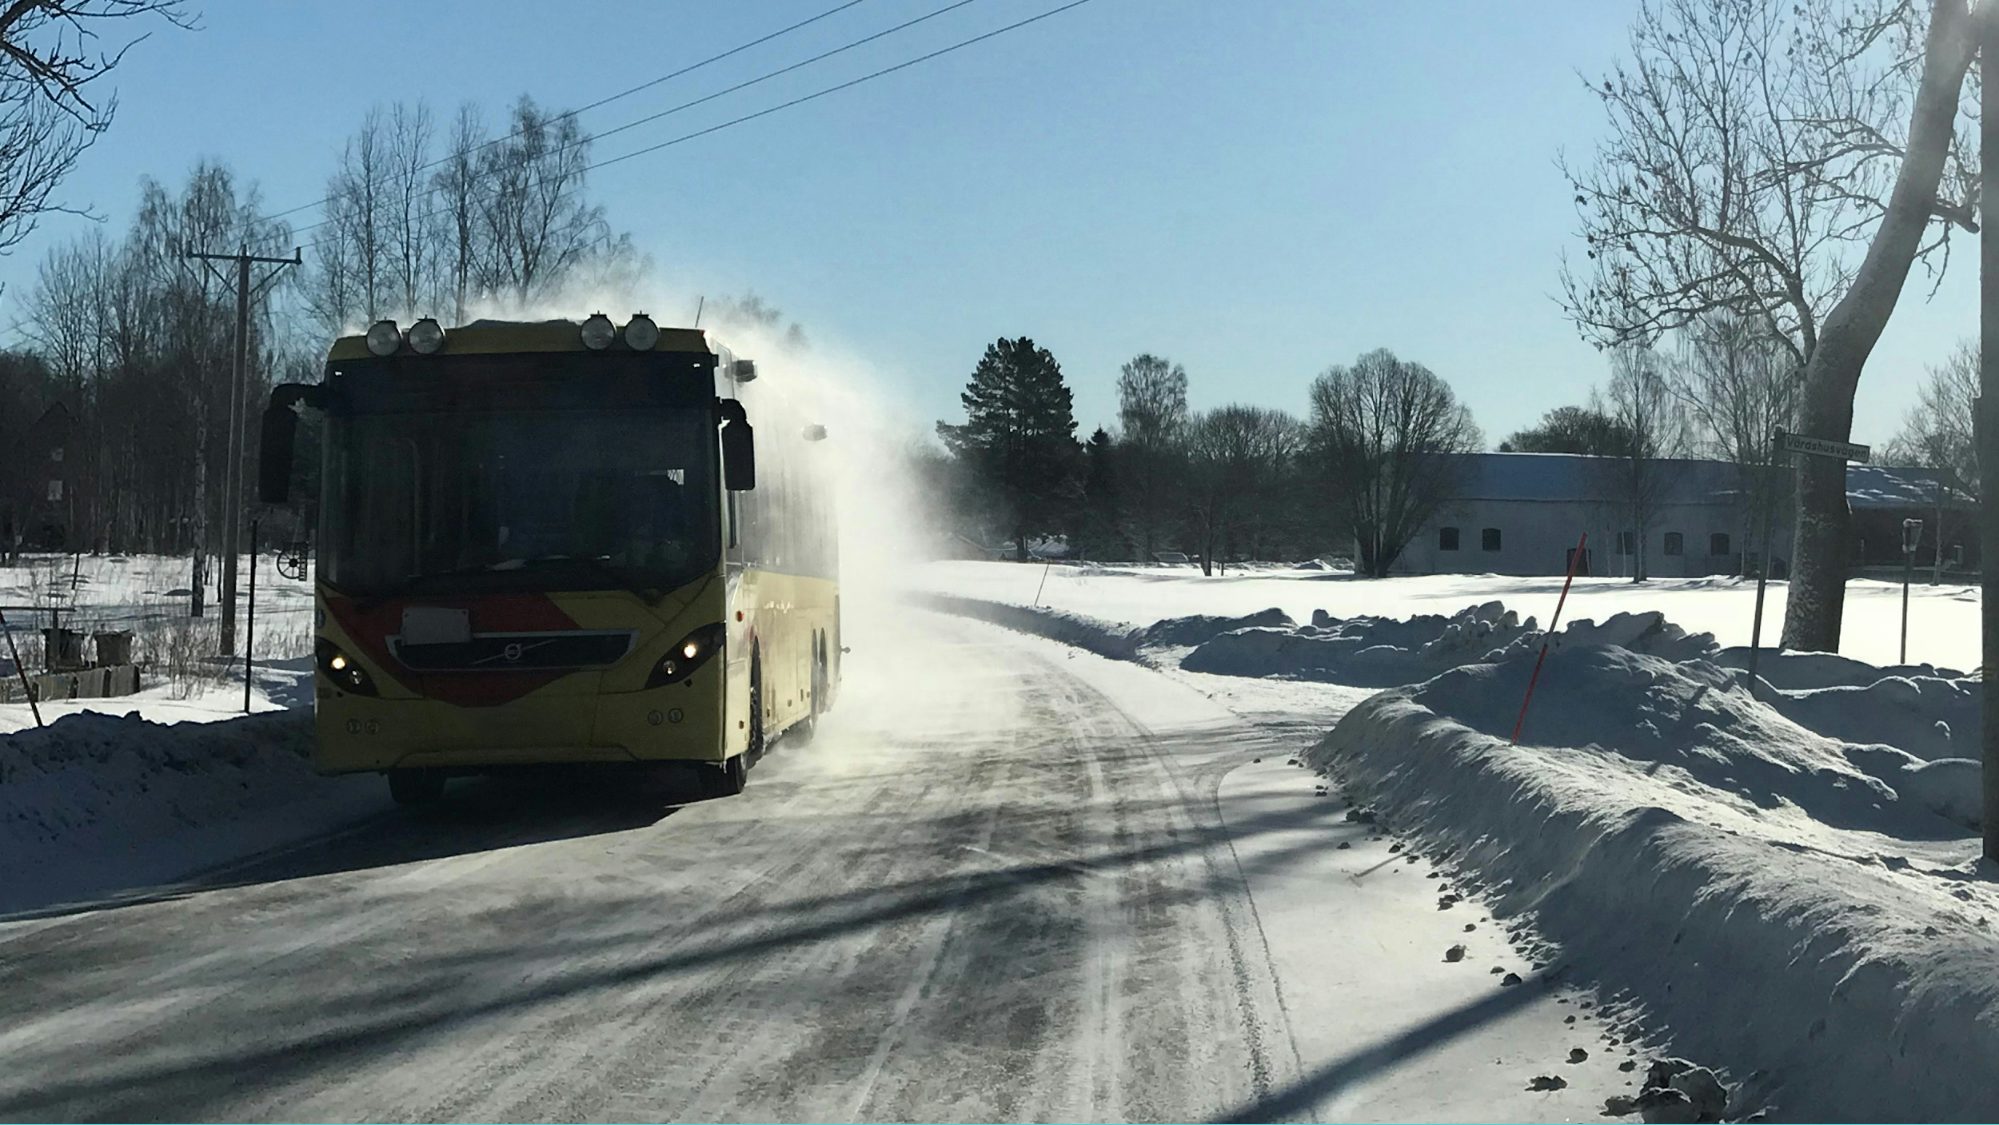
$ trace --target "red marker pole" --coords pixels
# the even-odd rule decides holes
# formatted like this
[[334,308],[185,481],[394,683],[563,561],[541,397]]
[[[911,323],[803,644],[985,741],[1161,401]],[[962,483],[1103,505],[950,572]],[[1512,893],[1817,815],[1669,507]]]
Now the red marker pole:
[[1517,744],[1538,678],[1552,637],[1558,628],[1561,615],[1577,566],[1586,553],[1587,531],[1581,535],[1578,545],[1571,559],[1556,611],[1544,639],[1509,743]]

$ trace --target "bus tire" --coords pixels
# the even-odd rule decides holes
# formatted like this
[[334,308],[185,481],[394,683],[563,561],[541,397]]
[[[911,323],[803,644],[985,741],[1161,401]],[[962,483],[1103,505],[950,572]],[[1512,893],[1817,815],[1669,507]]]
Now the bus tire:
[[760,759],[766,750],[766,737],[763,713],[763,695],[760,645],[752,648],[749,685],[748,720],[748,734],[745,752],[741,757],[745,764]]
[[801,744],[809,744],[814,740],[819,719],[824,709],[824,685],[825,676],[820,646],[816,638],[812,647],[813,653],[809,678],[808,701],[808,714],[795,728],[797,741]]
[[410,807],[432,804],[441,799],[447,779],[441,770],[431,769],[403,768],[386,771],[391,799],[399,806]]
[[705,770],[711,794],[715,796],[734,796],[743,792],[747,779],[747,754],[739,754]]

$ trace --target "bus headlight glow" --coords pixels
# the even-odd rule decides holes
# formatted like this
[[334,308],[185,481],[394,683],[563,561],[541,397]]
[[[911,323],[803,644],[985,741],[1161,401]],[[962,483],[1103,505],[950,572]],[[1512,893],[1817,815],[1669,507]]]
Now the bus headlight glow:
[[726,628],[720,621],[696,629],[671,648],[652,670],[645,685],[647,689],[684,681],[709,660],[723,649]]
[[608,347],[617,335],[616,327],[608,317],[599,312],[584,321],[580,328],[580,336],[584,345],[592,351],[600,351]]
[[366,345],[371,354],[378,356],[392,356],[402,345],[402,335],[396,322],[392,320],[380,320],[370,327],[366,334]]
[[446,336],[445,331],[435,319],[426,317],[415,322],[408,331],[407,338],[411,348],[420,354],[430,355],[438,351],[444,346]]
[[639,313],[628,322],[623,331],[624,338],[628,346],[636,351],[648,351],[653,349],[659,341],[661,333],[655,322],[644,313]]
[[375,696],[379,693],[367,672],[354,662],[331,641],[321,638],[316,645],[316,662],[321,673],[339,689],[357,695]]

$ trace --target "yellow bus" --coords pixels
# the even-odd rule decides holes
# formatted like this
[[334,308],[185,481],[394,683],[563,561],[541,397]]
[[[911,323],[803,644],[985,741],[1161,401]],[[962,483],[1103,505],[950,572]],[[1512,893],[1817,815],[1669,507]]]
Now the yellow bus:
[[404,329],[389,320],[333,343],[321,383],[276,386],[262,421],[260,499],[288,502],[300,406],[324,416],[316,580],[315,768],[322,773],[383,772],[398,804],[436,801],[450,776],[565,763],[694,763],[710,793],[737,794],[766,746],[787,730],[808,737],[839,688],[841,643],[836,537],[823,428],[700,329],[661,328],[641,313],[620,326],[601,313],[582,321],[478,322],[447,330],[430,318]]

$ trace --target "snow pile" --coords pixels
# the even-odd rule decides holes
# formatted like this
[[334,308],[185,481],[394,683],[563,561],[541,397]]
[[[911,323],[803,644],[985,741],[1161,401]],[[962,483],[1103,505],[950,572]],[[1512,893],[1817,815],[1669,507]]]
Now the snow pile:
[[[1759,678],[1772,686],[1785,691],[1815,690],[1830,687],[1865,687],[1884,677],[1963,679],[1964,673],[1927,664],[1879,666],[1839,654],[1775,650],[1766,648],[1759,653],[1757,669]],[[1732,668],[1747,670],[1750,650],[1745,646],[1726,648],[1715,657],[1716,663]]]
[[1280,609],[1270,608],[1259,612],[1237,617],[1210,615],[1197,615],[1160,620],[1144,630],[1141,639],[1143,645],[1149,647],[1199,646],[1222,634],[1249,628],[1267,628],[1288,629],[1295,628],[1295,622]]
[[1245,628],[1223,633],[1199,645],[1182,659],[1181,667],[1190,671],[1239,676],[1267,676],[1338,681],[1355,685],[1392,686],[1417,681],[1524,637],[1535,628],[1531,619],[1524,624],[1499,602],[1489,602],[1446,616],[1423,615],[1404,620],[1365,616],[1342,621],[1315,612],[1314,624]]
[[[1712,634],[1690,633],[1668,620],[1659,611],[1617,612],[1600,624],[1587,617],[1573,621],[1550,638],[1550,651],[1589,646],[1613,646],[1674,661],[1708,659],[1718,651]],[[1522,652],[1537,651],[1543,639],[1539,633],[1519,637],[1505,649],[1493,652],[1486,657],[1487,662],[1510,658]]]
[[1550,652],[1519,747],[1507,743],[1535,657],[1527,647],[1358,704],[1311,754],[1385,825],[1425,837],[1481,882],[1498,915],[1527,915],[1561,951],[1549,974],[1584,976],[1678,1030],[1681,1054],[1755,1061],[1769,1071],[1753,1093],[1790,1119],[1989,1119],[1999,1114],[1999,1089],[1984,1079],[1985,1062],[1999,1053],[1999,936],[1992,928],[1999,892],[1962,823],[1976,808],[1977,768],[1972,762],[1927,762],[1885,745],[1855,745],[1808,732],[1747,694],[1734,671],[1715,664],[1569,641]]
[[310,712],[291,711],[248,716],[224,722],[157,724],[132,713],[122,718],[98,713],[69,714],[48,725],[0,738],[0,910],[14,910],[181,874],[205,861],[197,849],[174,846],[175,837],[247,820],[283,820],[292,832],[311,828],[303,808],[325,798],[332,784],[314,775],[307,760],[313,724]]

